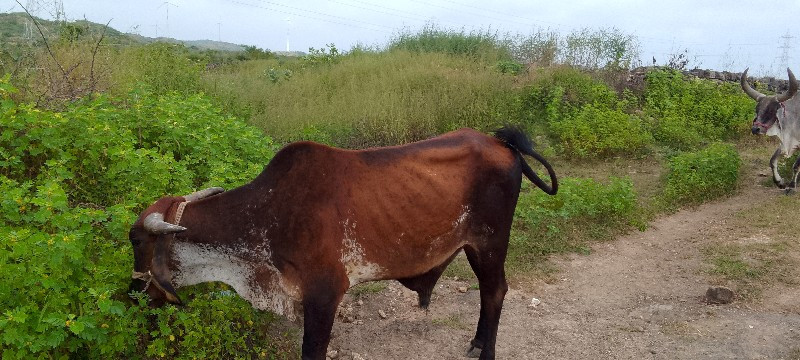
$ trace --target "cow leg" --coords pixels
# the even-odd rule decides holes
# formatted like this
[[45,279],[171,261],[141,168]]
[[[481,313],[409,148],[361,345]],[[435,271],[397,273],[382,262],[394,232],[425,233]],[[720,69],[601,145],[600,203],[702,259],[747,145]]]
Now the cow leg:
[[436,283],[444,271],[459,252],[456,252],[442,264],[421,275],[408,278],[398,279],[399,282],[409,289],[417,292],[420,308],[427,310],[430,303],[431,295]]
[[782,152],[780,146],[775,152],[771,158],[769,163],[773,174],[773,181],[780,189],[784,189],[786,187],[783,180],[780,175],[778,169],[778,161],[780,156]]
[[318,287],[311,287],[310,293],[304,293],[303,305],[304,309],[304,331],[302,347],[302,360],[325,360],[328,346],[337,308],[344,294],[344,290],[340,289],[332,284],[320,281]]
[[492,251],[478,251],[468,246],[464,248],[468,259],[479,281],[481,302],[481,309],[476,334],[470,345],[467,356],[483,359],[494,359],[496,338],[504,297],[508,289],[504,271],[505,249],[492,249]]
[[798,170],[800,167],[800,156],[798,156],[795,161],[792,167],[792,180],[789,185],[787,190],[787,194],[791,192],[793,192],[796,187],[798,175],[799,175]]

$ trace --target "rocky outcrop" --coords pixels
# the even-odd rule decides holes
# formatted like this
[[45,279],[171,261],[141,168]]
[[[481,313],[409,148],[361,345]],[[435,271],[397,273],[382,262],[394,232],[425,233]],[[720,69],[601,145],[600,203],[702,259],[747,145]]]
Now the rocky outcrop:
[[[690,77],[719,81],[736,82],[738,83],[742,73],[740,72],[718,71],[703,69],[694,69],[681,71],[685,76]],[[782,92],[788,89],[788,80],[773,78],[775,77],[763,77],[759,78],[751,77],[747,77],[751,84],[758,83],[760,88],[772,92]],[[646,75],[648,71],[657,67],[640,67],[631,70],[629,74],[628,85],[635,88],[643,86]]]

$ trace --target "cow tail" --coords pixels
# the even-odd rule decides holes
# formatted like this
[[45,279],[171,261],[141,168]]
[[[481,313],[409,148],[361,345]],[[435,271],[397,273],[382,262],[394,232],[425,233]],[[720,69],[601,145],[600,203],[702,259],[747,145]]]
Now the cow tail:
[[[522,130],[517,127],[506,126],[494,132],[494,136],[500,140],[518,155],[522,169],[523,174],[532,182],[546,193],[550,195],[555,195],[558,190],[558,182],[554,171],[549,163],[539,154],[533,150],[533,145],[530,139]],[[541,163],[547,171],[552,185],[546,184],[526,162],[521,155],[527,155],[532,157]]]

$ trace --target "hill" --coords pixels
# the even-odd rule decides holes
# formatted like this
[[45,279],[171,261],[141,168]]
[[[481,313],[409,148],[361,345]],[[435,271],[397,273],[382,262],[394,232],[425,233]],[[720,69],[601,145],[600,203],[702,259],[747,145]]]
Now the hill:
[[[125,33],[109,27],[106,31],[105,37],[110,44],[124,45],[143,44],[158,42],[180,43],[188,47],[204,50],[226,51],[235,52],[244,51],[244,45],[210,40],[181,40],[163,37],[153,38],[135,34]],[[26,32],[27,14],[19,12],[15,13],[0,13],[0,42],[13,45],[28,42],[29,38]],[[106,25],[84,20],[77,20],[65,23],[79,30],[83,34],[101,34]],[[63,23],[37,18],[42,31],[48,38],[60,37]],[[34,29],[32,39],[39,39],[38,30]]]

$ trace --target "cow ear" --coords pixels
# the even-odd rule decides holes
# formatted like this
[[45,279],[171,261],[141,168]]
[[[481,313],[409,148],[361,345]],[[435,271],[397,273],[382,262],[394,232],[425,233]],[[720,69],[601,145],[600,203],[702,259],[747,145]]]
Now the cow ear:
[[174,304],[182,305],[182,303],[171,283],[171,273],[168,266],[168,261],[170,250],[171,235],[159,235],[156,240],[151,267],[154,278],[153,284],[165,294],[167,301]]

